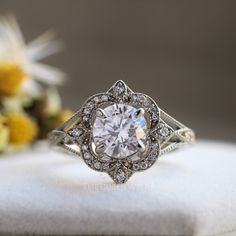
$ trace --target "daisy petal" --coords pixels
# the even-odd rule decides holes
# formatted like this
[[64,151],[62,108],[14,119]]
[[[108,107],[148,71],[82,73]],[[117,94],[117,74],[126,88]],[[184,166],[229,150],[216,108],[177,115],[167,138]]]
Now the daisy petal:
[[61,41],[53,39],[55,38],[55,35],[53,31],[48,31],[27,45],[26,51],[26,55],[30,57],[33,60],[39,60],[58,52],[62,50],[63,48],[63,44]]
[[66,77],[65,73],[64,73],[60,70],[54,67],[43,64],[38,62],[33,62],[29,67],[29,71],[33,77],[39,81],[46,84],[54,85],[58,85],[63,83]]

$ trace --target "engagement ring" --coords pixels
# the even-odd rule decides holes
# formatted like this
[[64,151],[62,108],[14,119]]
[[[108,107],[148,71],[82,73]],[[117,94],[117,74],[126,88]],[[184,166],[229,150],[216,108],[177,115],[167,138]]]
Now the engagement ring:
[[193,131],[160,109],[153,99],[142,93],[133,92],[123,81],[118,81],[106,92],[92,96],[85,102],[81,109],[62,125],[50,133],[49,138],[51,143],[64,148],[82,158],[89,167],[95,170],[108,173],[115,183],[124,183],[136,172],[147,170],[155,163],[158,157],[177,148],[183,144],[193,143],[196,139]]

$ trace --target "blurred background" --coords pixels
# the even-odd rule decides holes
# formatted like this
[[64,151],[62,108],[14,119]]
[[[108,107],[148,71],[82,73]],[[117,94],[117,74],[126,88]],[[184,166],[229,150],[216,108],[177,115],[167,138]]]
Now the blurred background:
[[118,1],[106,0],[52,0],[48,1],[44,0],[0,0],[0,14],[14,13],[18,19],[27,40],[33,39],[49,28],[54,29],[66,45],[64,52],[47,60],[48,63],[62,68],[69,76],[68,83],[59,89],[65,105],[77,110],[86,98],[95,93],[105,91],[118,79],[124,80],[133,90],[146,93],[153,97],[161,108],[196,131],[198,137],[236,142],[236,13],[236,0],[208,0],[204,1],[172,0],[143,1],[125,0]]

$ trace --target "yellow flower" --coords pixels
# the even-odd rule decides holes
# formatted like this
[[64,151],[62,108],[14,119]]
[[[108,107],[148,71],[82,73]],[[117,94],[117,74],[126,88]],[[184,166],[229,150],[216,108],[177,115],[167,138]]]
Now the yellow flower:
[[61,108],[61,99],[57,89],[53,86],[48,86],[50,87],[46,88],[45,95],[45,103],[44,112],[49,116],[54,116],[58,114],[60,112]]
[[6,123],[6,118],[2,115],[0,113],[0,152],[4,151],[7,148],[9,140],[9,130]]
[[74,113],[70,110],[66,109],[65,110],[61,110],[58,117],[58,125],[61,125],[62,124],[70,118],[73,114]]
[[14,63],[4,63],[0,62],[0,95],[2,96],[7,95],[11,95],[15,93],[19,88],[23,80],[26,78],[26,74],[25,73],[21,67]]
[[8,124],[10,132],[10,143],[20,145],[26,144],[33,141],[37,136],[38,132],[38,128],[36,123],[26,114],[22,113],[15,113],[11,112],[13,113],[9,113],[6,115],[8,119]]

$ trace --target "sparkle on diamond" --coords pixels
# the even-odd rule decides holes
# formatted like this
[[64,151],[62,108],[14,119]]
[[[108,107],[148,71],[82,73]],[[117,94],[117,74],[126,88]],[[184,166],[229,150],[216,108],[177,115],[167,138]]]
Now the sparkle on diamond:
[[93,127],[93,138],[96,146],[100,144],[105,144],[106,146],[105,153],[109,156],[116,158],[122,158],[130,156],[138,151],[138,144],[140,143],[145,145],[146,140],[147,122],[144,116],[141,115],[136,118],[135,114],[138,109],[129,105],[121,104],[115,104],[104,108],[104,112],[106,117],[96,117]]

